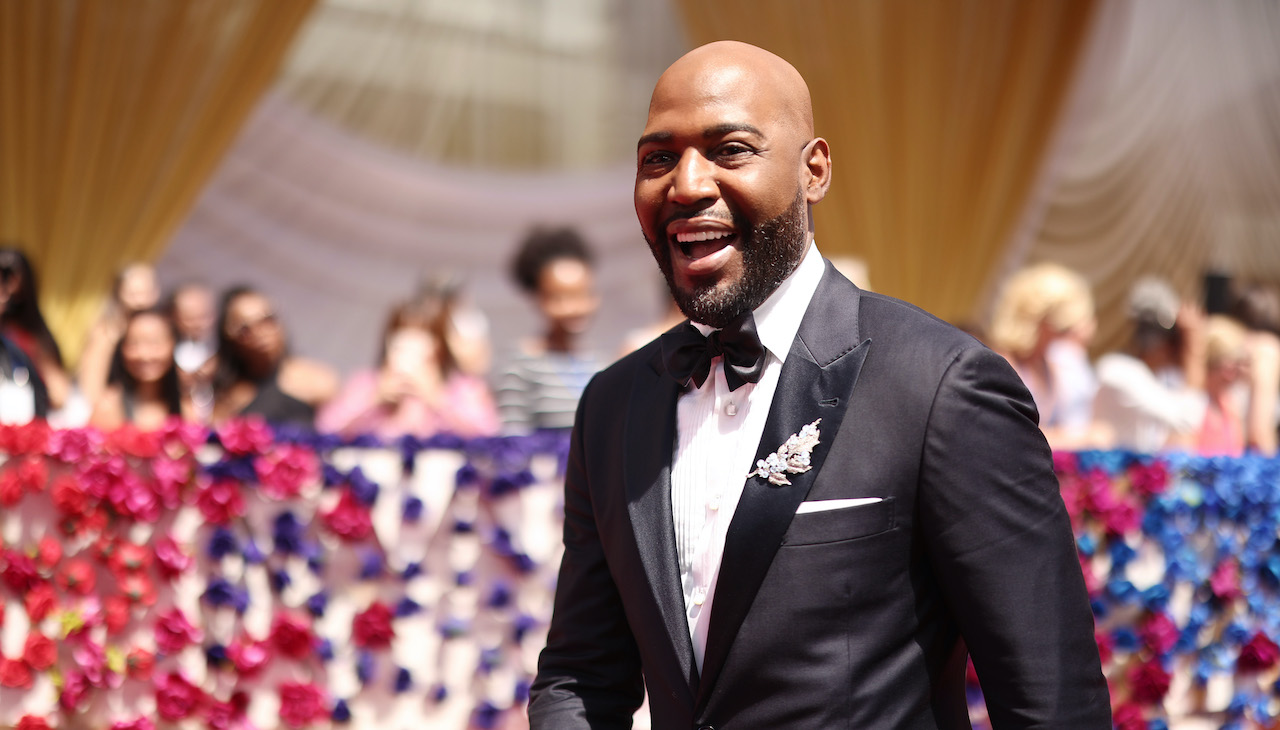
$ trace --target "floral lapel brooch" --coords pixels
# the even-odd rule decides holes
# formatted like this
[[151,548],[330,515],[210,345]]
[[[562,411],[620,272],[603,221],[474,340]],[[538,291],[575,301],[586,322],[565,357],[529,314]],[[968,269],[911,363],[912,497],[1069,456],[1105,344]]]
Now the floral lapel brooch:
[[757,461],[756,469],[748,474],[747,478],[758,476],[765,478],[774,486],[785,486],[791,484],[786,475],[804,473],[811,469],[810,460],[812,451],[819,442],[819,432],[818,425],[822,419],[818,419],[805,426],[798,433],[790,435],[785,443],[774,452],[763,459]]

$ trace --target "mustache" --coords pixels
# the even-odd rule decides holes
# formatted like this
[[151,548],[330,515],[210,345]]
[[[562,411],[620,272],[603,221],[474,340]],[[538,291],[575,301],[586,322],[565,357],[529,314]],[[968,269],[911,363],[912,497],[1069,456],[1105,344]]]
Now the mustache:
[[661,222],[661,230],[665,231],[669,225],[677,221],[684,220],[689,220],[695,218],[706,218],[736,225],[739,223],[731,213],[722,211],[716,211],[709,209],[700,210],[684,211],[674,213]]

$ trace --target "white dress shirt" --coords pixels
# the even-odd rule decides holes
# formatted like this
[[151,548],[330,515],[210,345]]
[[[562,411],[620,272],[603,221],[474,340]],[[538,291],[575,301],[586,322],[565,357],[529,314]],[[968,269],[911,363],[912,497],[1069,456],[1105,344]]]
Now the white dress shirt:
[[[677,444],[672,471],[672,512],[686,613],[697,666],[701,672],[712,605],[727,531],[755,458],[781,370],[810,301],[824,273],[824,260],[812,242],[801,264],[754,313],[758,334],[767,351],[765,368],[758,384],[747,383],[731,393],[728,389],[721,356],[713,359],[711,373],[700,388],[690,388],[679,397],[677,408]],[[713,329],[695,322],[695,326],[705,335]]]

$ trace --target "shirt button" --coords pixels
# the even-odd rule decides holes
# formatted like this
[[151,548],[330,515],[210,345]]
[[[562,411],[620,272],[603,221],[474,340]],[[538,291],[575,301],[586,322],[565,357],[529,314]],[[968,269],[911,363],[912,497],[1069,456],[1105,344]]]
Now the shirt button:
[[732,417],[736,416],[738,412],[738,408],[734,402],[730,402],[725,405],[724,410],[725,415]]
[[719,497],[714,497],[708,501],[707,506],[711,511],[715,511],[719,509],[720,505]]

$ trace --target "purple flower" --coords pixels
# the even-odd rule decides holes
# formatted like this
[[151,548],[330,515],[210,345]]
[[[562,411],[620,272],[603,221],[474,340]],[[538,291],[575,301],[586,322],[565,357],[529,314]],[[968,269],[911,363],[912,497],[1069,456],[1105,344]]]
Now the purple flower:
[[211,606],[219,608],[224,607],[234,607],[238,613],[243,613],[248,604],[248,596],[247,591],[238,588],[222,577],[212,577],[209,581],[206,591],[202,595],[202,599]]
[[282,592],[292,584],[292,578],[284,568],[270,571],[270,582],[273,591],[277,593]]
[[384,563],[381,553],[375,550],[367,550],[362,552],[361,559],[360,578],[366,580],[377,578],[383,574],[384,568]]
[[448,690],[446,686],[441,683],[437,683],[433,687],[430,695],[433,701],[438,703],[444,701],[448,696]]
[[359,467],[355,467],[348,475],[349,488],[353,496],[360,502],[366,506],[371,507],[375,504],[379,493],[379,486],[365,476]]
[[231,531],[224,527],[219,526],[214,529],[208,544],[207,553],[212,560],[220,560],[231,554],[238,554],[241,550],[237,539]]
[[424,511],[424,505],[421,499],[415,496],[408,496],[404,501],[402,509],[402,518],[404,522],[412,524],[416,523],[420,521]]
[[486,601],[486,606],[490,608],[503,608],[511,604],[513,596],[511,588],[505,581],[496,581],[494,584]]
[[500,665],[502,660],[502,650],[498,647],[489,647],[481,650],[479,658],[479,671],[487,675]]
[[404,581],[408,581],[423,574],[424,570],[421,562],[414,561],[407,564],[401,576]]
[[345,481],[345,476],[333,465],[325,462],[322,466],[322,478],[324,487],[328,488],[340,485]]
[[265,556],[252,538],[248,538],[245,543],[242,550],[245,561],[252,565],[262,564],[265,560]]
[[331,713],[332,720],[336,723],[348,723],[351,719],[351,713],[347,703],[344,699],[338,699],[335,704]]
[[325,612],[329,598],[326,592],[322,590],[309,597],[306,602],[307,609],[314,617],[322,617]]
[[275,551],[287,554],[297,554],[301,552],[303,540],[304,526],[292,511],[285,510],[276,517],[273,524],[273,542]]
[[357,677],[362,684],[367,684],[374,678],[376,666],[374,657],[372,652],[362,650],[357,652],[356,671]]
[[418,603],[406,596],[400,599],[394,610],[395,617],[402,618],[420,613],[422,608]]
[[528,680],[523,679],[516,682],[514,690],[514,699],[516,703],[524,703],[529,699],[530,691],[530,684]]
[[477,485],[480,477],[477,467],[468,462],[459,468],[455,475],[455,480],[456,488],[461,489]]
[[406,668],[400,667],[397,672],[394,685],[394,691],[398,694],[406,692],[413,687],[411,672]]
[[326,638],[320,638],[316,643],[315,650],[318,657],[323,661],[331,661],[335,656],[333,644],[331,640]]
[[496,726],[501,714],[501,710],[487,701],[482,701],[477,707],[474,713],[473,724],[477,727],[483,730],[490,730]]
[[229,659],[226,647],[217,643],[213,643],[205,648],[206,663],[215,669],[221,669],[228,663]]
[[465,587],[471,585],[474,581],[474,575],[469,571],[464,570],[457,573],[455,577],[455,584],[460,587]]
[[457,617],[451,617],[444,620],[440,625],[439,630],[443,637],[447,639],[452,639],[460,637],[466,634],[469,629],[469,623],[465,618]]
[[513,626],[513,634],[516,643],[522,643],[527,633],[540,625],[539,621],[531,615],[522,612],[514,621]]

